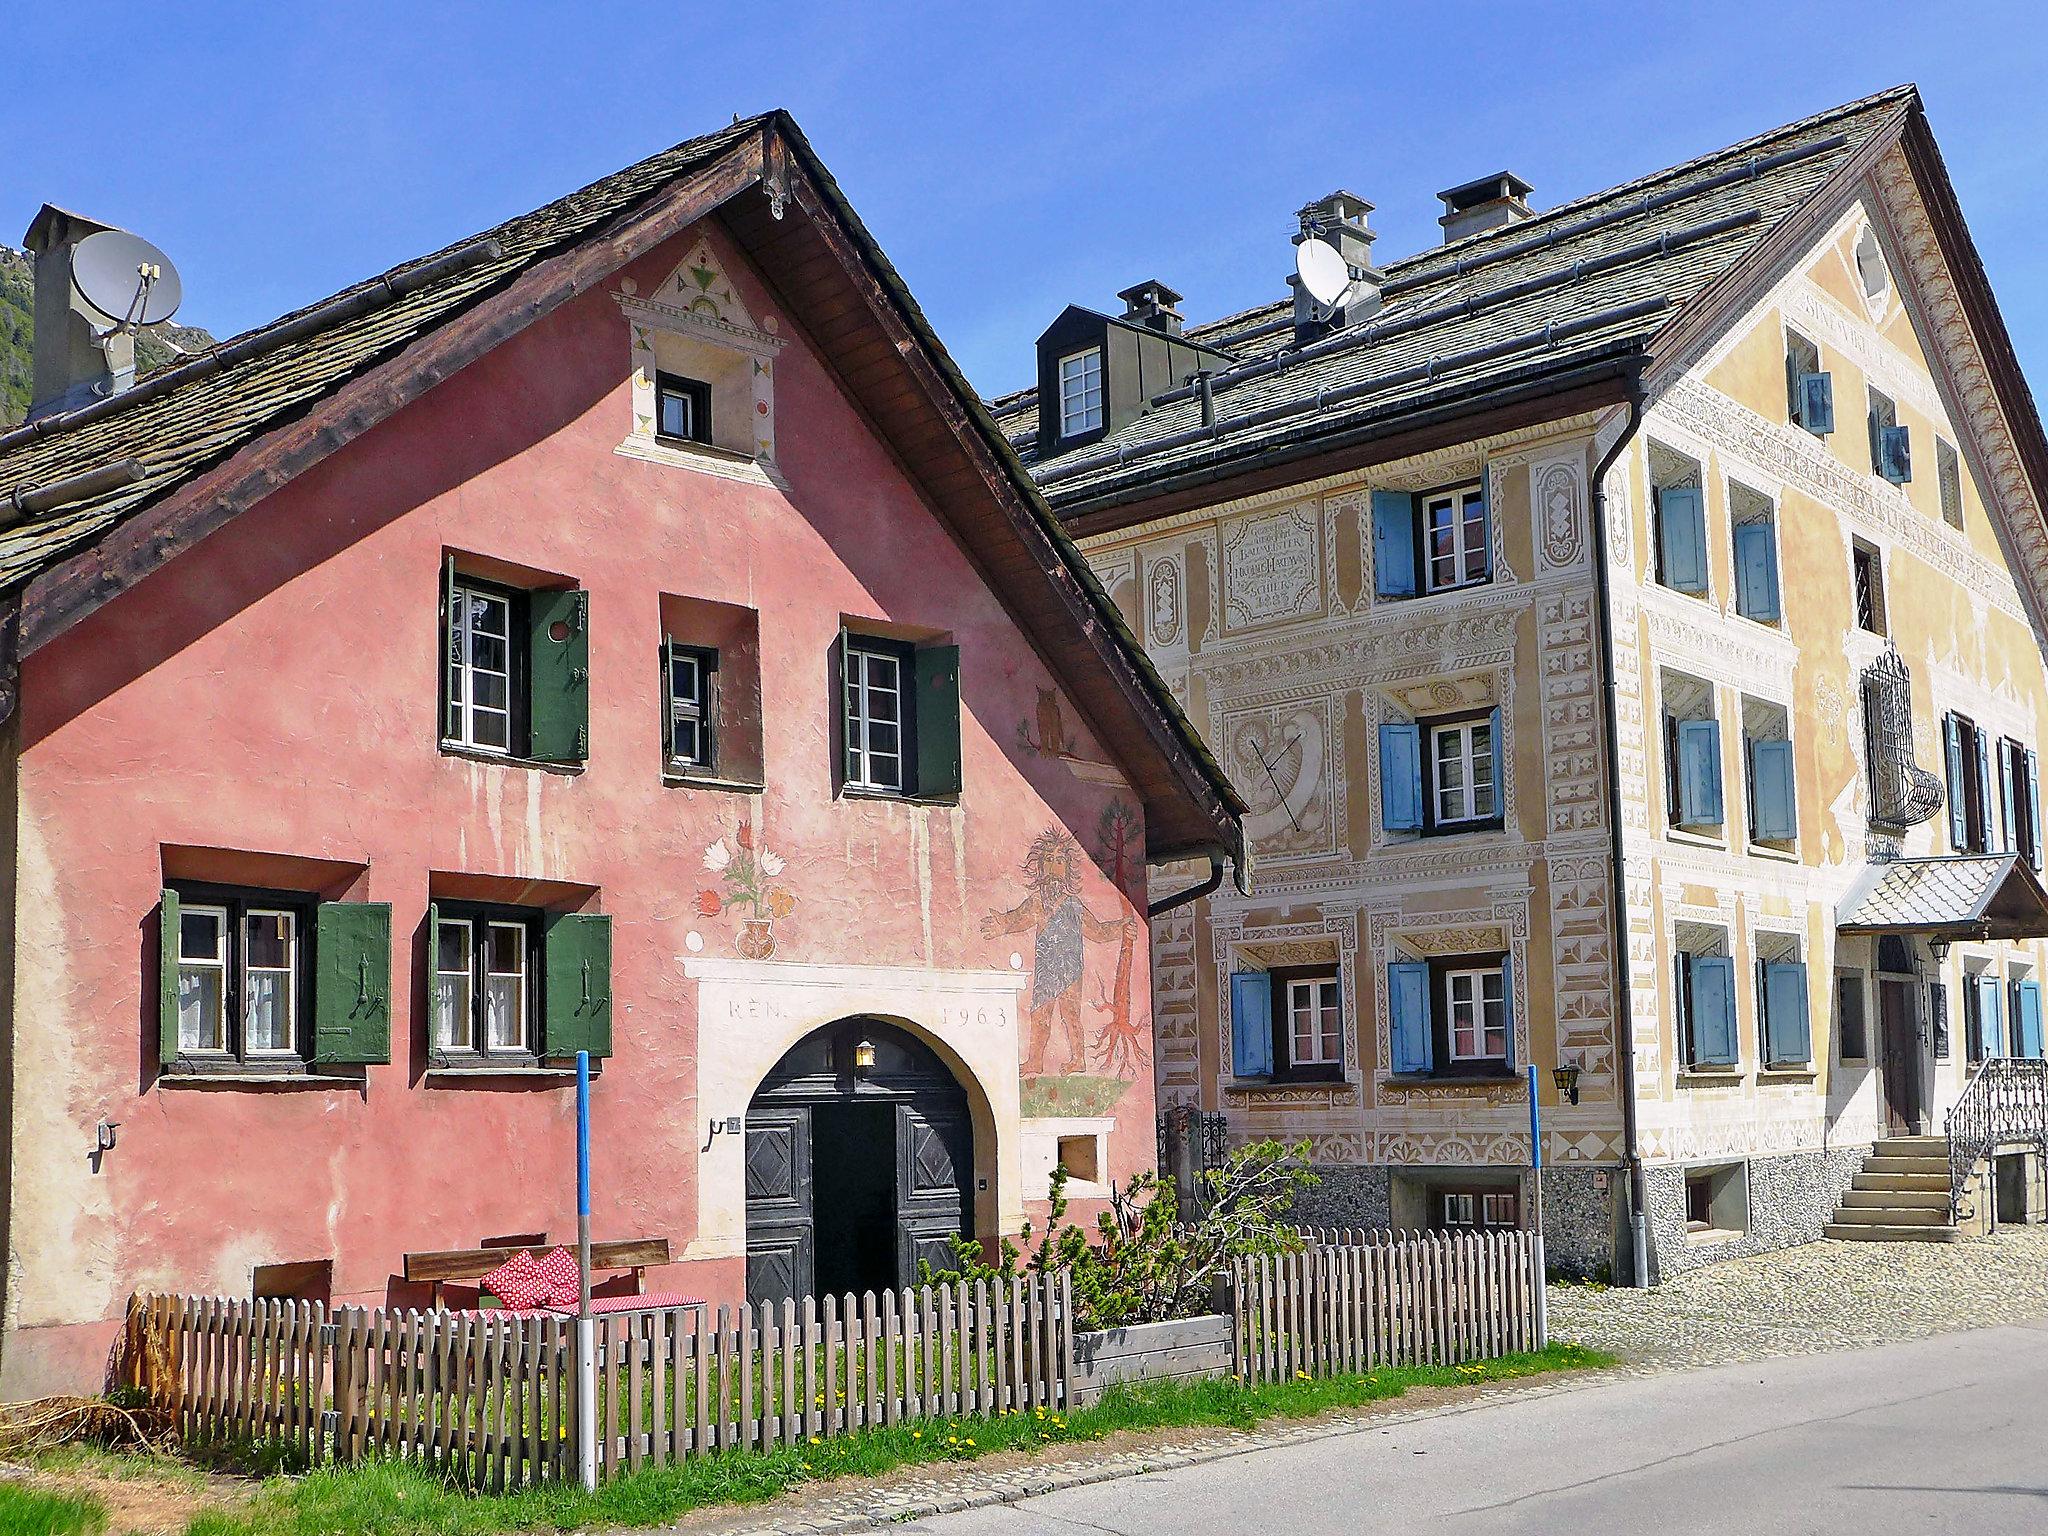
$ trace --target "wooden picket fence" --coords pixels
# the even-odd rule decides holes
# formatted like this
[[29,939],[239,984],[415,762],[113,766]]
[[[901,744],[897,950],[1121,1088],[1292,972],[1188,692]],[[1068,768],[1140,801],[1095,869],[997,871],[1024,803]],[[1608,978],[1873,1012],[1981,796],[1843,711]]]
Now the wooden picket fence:
[[1305,1230],[1307,1245],[1295,1253],[1237,1261],[1234,1274],[1234,1351],[1238,1375],[1252,1383],[1362,1371],[1397,1365],[1453,1365],[1542,1347],[1540,1250],[1530,1232],[1414,1233],[1360,1229]]
[[[606,1314],[594,1320],[599,1476],[726,1450],[766,1448],[919,1420],[1068,1407],[1074,1371],[1073,1312],[1063,1275],[800,1300],[762,1308],[656,1308]],[[306,1466],[388,1456],[422,1460],[467,1486],[493,1491],[577,1474],[575,1320],[553,1315],[322,1308],[319,1304],[184,1296],[140,1296],[131,1317],[141,1336],[136,1380],[187,1441],[260,1442],[284,1447]]]

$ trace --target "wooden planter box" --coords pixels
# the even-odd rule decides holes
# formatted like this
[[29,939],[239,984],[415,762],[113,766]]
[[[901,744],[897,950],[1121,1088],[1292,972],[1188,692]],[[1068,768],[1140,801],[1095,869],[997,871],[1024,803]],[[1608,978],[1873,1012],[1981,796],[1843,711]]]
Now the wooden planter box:
[[1231,1370],[1232,1320],[1226,1313],[1164,1322],[1074,1334],[1074,1375],[1069,1389],[1075,1406],[1095,1401],[1111,1382],[1229,1375]]

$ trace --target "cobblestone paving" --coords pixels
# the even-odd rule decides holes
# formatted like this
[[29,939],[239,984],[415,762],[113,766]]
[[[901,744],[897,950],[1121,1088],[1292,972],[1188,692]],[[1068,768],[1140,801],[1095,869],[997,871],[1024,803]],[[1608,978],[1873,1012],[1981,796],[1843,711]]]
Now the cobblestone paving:
[[[1549,1292],[1551,1335],[1622,1355],[1632,1372],[1662,1371],[1766,1357],[1872,1346],[1969,1327],[2048,1318],[2048,1227],[2015,1227],[1986,1240],[1949,1244],[1823,1242],[1719,1264],[1681,1276],[1649,1291],[1553,1285]],[[871,1530],[927,1516],[1028,1498],[1047,1492],[1349,1432],[1367,1417],[1346,1415],[1248,1433],[1205,1429],[1129,1451],[1079,1446],[1007,1471],[971,1464],[914,1470],[891,1479],[825,1490],[739,1517],[748,1536]],[[1582,1376],[1488,1388],[1449,1412],[1504,1398],[1584,1389],[1595,1384]],[[1446,1409],[1396,1410],[1369,1415],[1377,1426]]]
[[2048,1225],[2005,1228],[1989,1239],[1952,1243],[1817,1242],[1797,1248],[1730,1261],[1689,1272],[1648,1291],[1567,1286],[1550,1287],[1551,1335],[1621,1355],[1637,1369],[1664,1369],[1878,1345],[1969,1327],[2048,1318]]

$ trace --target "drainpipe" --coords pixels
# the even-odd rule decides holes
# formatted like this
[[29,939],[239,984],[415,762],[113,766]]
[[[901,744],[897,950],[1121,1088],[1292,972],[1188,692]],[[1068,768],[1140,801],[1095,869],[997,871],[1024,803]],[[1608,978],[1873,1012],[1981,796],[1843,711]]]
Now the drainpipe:
[[1148,919],[1156,918],[1167,912],[1211,894],[1220,887],[1225,869],[1220,855],[1211,853],[1210,858],[1210,873],[1204,881],[1148,905]]
[[1644,393],[1641,361],[1627,380],[1628,419],[1625,428],[1595,466],[1590,500],[1596,595],[1596,649],[1601,675],[1610,847],[1610,873],[1614,919],[1614,981],[1624,1136],[1623,1167],[1628,1182],[1634,1286],[1645,1289],[1650,1284],[1646,1181],[1640,1157],[1630,975],[1621,786],[1619,767],[1616,665],[1611,619],[1605,475],[1641,429]]

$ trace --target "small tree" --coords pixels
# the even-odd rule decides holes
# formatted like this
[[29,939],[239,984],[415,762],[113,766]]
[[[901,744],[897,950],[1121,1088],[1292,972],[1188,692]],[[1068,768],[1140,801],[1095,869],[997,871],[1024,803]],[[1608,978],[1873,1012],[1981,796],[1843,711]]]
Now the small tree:
[[1037,1241],[1028,1222],[1018,1242],[1002,1239],[996,1263],[988,1263],[979,1244],[965,1238],[954,1240],[959,1269],[937,1272],[920,1262],[920,1279],[926,1283],[981,1279],[1005,1282],[1023,1273],[1069,1273],[1080,1324],[1099,1329],[1194,1316],[1211,1309],[1214,1290],[1237,1258],[1295,1251],[1302,1239],[1282,1221],[1298,1193],[1317,1181],[1306,1165],[1308,1145],[1265,1140],[1235,1149],[1220,1168],[1202,1174],[1207,1209],[1192,1224],[1181,1225],[1175,1189],[1153,1172],[1143,1172],[1110,1189],[1109,1208],[1098,1216],[1094,1238],[1066,1222],[1068,1170],[1056,1167],[1049,1186],[1051,1207],[1045,1232]]

